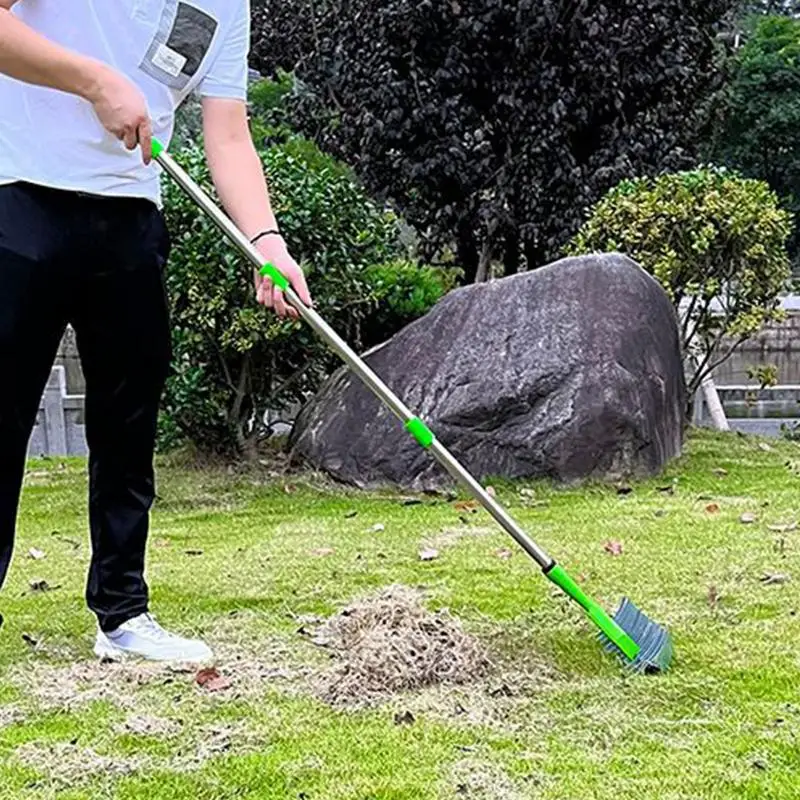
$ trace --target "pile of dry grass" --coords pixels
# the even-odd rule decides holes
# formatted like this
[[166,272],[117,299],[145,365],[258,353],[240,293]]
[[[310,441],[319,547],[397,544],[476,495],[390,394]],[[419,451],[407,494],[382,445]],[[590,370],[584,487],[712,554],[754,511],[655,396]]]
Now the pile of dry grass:
[[317,690],[322,699],[331,705],[352,707],[374,704],[396,693],[444,684],[463,684],[485,676],[490,666],[489,659],[480,644],[446,611],[432,613],[425,608],[419,593],[403,586],[391,586],[352,604],[323,624],[314,639],[315,643],[331,649],[335,662],[318,683]]

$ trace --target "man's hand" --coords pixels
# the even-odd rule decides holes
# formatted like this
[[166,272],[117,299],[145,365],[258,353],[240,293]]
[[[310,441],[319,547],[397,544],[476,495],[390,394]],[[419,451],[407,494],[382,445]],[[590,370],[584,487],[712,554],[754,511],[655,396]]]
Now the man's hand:
[[[263,239],[258,243],[257,248],[263,257],[265,262],[269,262],[288,279],[290,284],[305,305],[311,306],[312,302],[304,274],[299,266],[290,255],[282,238],[272,235]],[[264,278],[255,270],[255,284],[257,301],[269,308],[273,308],[280,318],[298,319],[299,315],[295,308],[288,304],[285,299],[284,293],[267,278]]]
[[144,163],[149,164],[152,158],[152,127],[144,95],[129,79],[111,69],[103,67],[98,70],[97,80],[88,93],[87,99],[92,103],[95,113],[105,129],[124,143],[128,150],[134,150],[137,146],[141,146]]
[[14,4],[13,0],[0,0],[0,73],[30,84],[56,89],[81,97],[91,103],[102,125],[132,151],[140,144],[145,163],[149,164],[151,159],[151,124],[144,96],[132,82],[100,61],[77,53],[56,44],[32,29],[9,11]]

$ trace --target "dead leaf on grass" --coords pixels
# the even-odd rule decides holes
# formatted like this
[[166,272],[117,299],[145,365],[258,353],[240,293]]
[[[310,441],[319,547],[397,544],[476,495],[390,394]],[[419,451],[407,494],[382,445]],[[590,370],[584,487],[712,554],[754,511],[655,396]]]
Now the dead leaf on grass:
[[604,543],[603,547],[606,552],[613,556],[618,556],[622,554],[623,550],[623,545],[621,541],[615,540],[609,540]]
[[454,508],[459,511],[463,511],[473,513],[477,513],[480,504],[476,501],[459,501],[454,504]]
[[378,523],[374,525],[373,524],[372,531],[375,532],[381,532],[385,531],[385,525],[382,523]]
[[51,587],[46,580],[41,579],[29,582],[29,587],[31,592],[40,593],[44,593],[49,591],[53,591],[61,587],[58,585]]
[[759,447],[762,451],[766,452],[770,452],[774,449],[773,448],[772,446],[765,442],[759,442]]
[[31,547],[28,552],[28,557],[35,560],[40,560],[46,558],[46,553],[43,551],[34,547]]
[[513,554],[511,550],[503,548],[496,551],[496,556],[503,560],[507,560],[511,558]]
[[55,537],[62,541],[71,545],[75,549],[79,549],[82,544],[80,542],[72,538],[65,536],[58,530],[51,531],[51,536]]
[[323,557],[331,555],[335,553],[335,549],[331,548],[319,548],[311,551],[312,556]]
[[720,510],[720,506],[716,503],[710,503],[705,508],[706,512],[710,514],[717,514]]
[[425,562],[434,560],[439,557],[439,551],[433,548],[425,548],[419,552],[419,559]]
[[767,573],[760,578],[760,582],[764,585],[781,585],[789,582],[790,578],[788,575],[780,573]]
[[757,516],[750,512],[744,512],[740,517],[740,522],[743,524],[754,524],[757,520]]
[[709,606],[712,610],[716,608],[719,598],[719,593],[717,588],[715,585],[711,585],[708,590],[707,599]]
[[352,510],[347,512],[344,515],[346,519],[351,519],[357,516],[357,511]]
[[792,522],[790,523],[785,523],[768,525],[768,530],[775,532],[782,533],[789,532],[793,531],[797,529],[797,522]]
[[215,692],[227,689],[232,686],[232,681],[225,676],[221,675],[215,667],[201,669],[195,676],[195,682],[201,687],[210,692]]
[[711,470],[713,474],[718,477],[724,477],[728,475],[728,472],[725,468],[718,467]]
[[495,498],[496,498],[496,491],[493,486],[487,486],[486,485],[485,490],[490,497]]

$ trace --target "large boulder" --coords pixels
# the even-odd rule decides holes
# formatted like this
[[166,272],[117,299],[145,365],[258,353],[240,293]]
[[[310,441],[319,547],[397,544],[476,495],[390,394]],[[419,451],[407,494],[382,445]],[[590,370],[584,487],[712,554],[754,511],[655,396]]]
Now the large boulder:
[[[562,483],[590,479],[610,480],[653,475],[681,451],[686,409],[686,392],[678,327],[674,308],[660,285],[633,261],[621,255],[609,254],[565,259],[534,271],[452,291],[429,313],[365,356],[367,363],[410,408],[428,423],[442,442],[479,479],[495,476],[514,478],[548,477]],[[293,455],[343,481],[364,487],[392,485],[416,490],[442,488],[453,481],[346,367],[336,372],[298,416],[289,444]]]

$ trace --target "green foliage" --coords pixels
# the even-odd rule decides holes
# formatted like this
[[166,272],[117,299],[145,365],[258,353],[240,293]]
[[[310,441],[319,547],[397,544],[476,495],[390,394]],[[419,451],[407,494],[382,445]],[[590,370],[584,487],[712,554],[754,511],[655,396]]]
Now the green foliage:
[[319,15],[327,11],[330,0],[251,0],[252,32],[251,61],[264,75],[275,76],[283,72],[291,72],[313,51],[319,32]]
[[202,137],[202,102],[196,95],[190,95],[179,108],[176,114],[174,132],[170,144],[170,151],[178,151],[198,140]]
[[685,167],[696,143],[697,103],[716,87],[717,25],[739,0],[625,0],[615,3],[574,3],[567,0],[444,2],[341,0],[261,0],[254,18],[253,65],[271,75],[278,67],[293,70],[303,87],[293,102],[297,124],[326,149],[353,166],[373,195],[388,198],[422,237],[424,258],[453,246],[468,281],[486,275],[493,264],[501,261],[507,274],[525,265],[532,269],[555,255],[580,226],[583,210],[623,177]]
[[[173,320],[174,370],[168,384],[161,423],[161,447],[166,448],[187,440],[206,450],[247,452],[269,433],[264,414],[302,401],[339,362],[305,324],[278,320],[272,312],[254,303],[253,271],[171,180],[164,181],[166,215],[174,240],[167,278]],[[392,263],[407,256],[399,243],[396,216],[375,204],[351,178],[347,169],[305,140],[294,137],[263,150],[262,159],[277,216],[293,256],[304,266],[318,312],[357,349],[390,335],[429,308],[449,287],[443,273],[437,284],[435,271],[409,262]],[[196,143],[173,155],[192,177],[214,195],[202,148]]]
[[442,296],[454,288],[460,275],[460,271],[453,269],[449,270],[419,265],[415,262],[406,260],[371,266],[366,271],[366,278],[372,290],[376,305],[374,313],[361,325],[364,344],[369,347],[385,340],[385,331],[398,331],[409,321],[424,315]]
[[773,364],[759,364],[759,365],[748,367],[747,372],[748,379],[755,380],[758,384],[760,390],[768,387],[777,386],[779,379],[779,372],[777,366]]
[[286,110],[287,101],[293,90],[294,82],[290,73],[279,71],[275,78],[260,80],[253,84],[249,91],[249,101],[252,108],[260,117],[266,118],[272,115],[276,115],[273,121],[281,121]]
[[731,354],[733,343],[721,349],[723,340],[737,344],[760,329],[766,322],[780,318],[779,300],[790,275],[786,243],[790,230],[790,217],[765,183],[738,176],[720,168],[709,168],[663,176],[623,181],[599,202],[567,251],[572,254],[617,251],[632,257],[662,284],[680,313],[684,347],[702,352],[702,362],[690,386],[694,390],[707,372]]
[[251,128],[251,132],[255,141],[261,146],[289,141],[295,134],[290,125],[288,114],[289,102],[294,90],[294,80],[290,74],[281,71],[274,79],[263,79],[253,83],[250,88],[248,94]]
[[752,33],[732,62],[730,83],[719,99],[718,119],[707,154],[709,159],[725,164],[746,176],[765,180],[795,217],[794,232],[788,247],[796,263],[800,258],[800,229],[797,218],[800,207],[800,20],[781,16],[758,17]]

